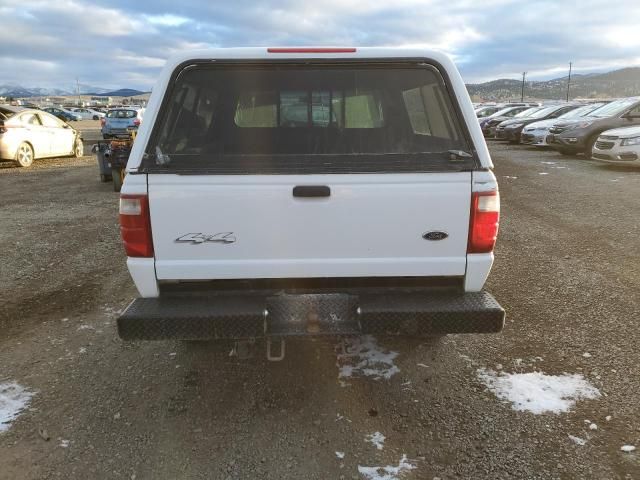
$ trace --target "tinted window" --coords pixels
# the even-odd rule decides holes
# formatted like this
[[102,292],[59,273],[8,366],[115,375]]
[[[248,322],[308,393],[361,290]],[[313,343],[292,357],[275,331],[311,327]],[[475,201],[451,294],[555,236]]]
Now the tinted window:
[[[156,159],[170,159],[167,169],[205,169],[227,173],[272,173],[358,171],[421,171],[452,164],[448,150],[470,150],[442,79],[433,67],[379,68],[354,66],[328,67],[221,67],[191,67],[180,74],[158,118],[147,151],[150,160],[147,166],[154,165]],[[462,162],[451,168],[465,168]]]
[[126,119],[130,118],[134,118],[137,116],[137,112],[134,110],[112,110],[108,112],[106,116],[109,118]]

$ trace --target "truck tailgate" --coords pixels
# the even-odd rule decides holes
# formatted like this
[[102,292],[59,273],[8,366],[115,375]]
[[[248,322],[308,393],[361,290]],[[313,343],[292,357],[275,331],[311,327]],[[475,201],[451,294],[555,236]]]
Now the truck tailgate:
[[[442,173],[318,175],[190,175],[150,174],[147,178],[157,277],[162,280],[199,279],[298,278],[355,276],[460,276],[465,274],[471,186],[471,172],[448,172]],[[323,187],[319,197],[310,189],[312,196],[294,196],[294,188],[301,186]]]

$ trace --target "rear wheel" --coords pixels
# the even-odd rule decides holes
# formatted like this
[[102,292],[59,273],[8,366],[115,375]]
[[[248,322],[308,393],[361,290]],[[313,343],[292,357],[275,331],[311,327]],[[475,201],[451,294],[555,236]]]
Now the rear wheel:
[[17,151],[15,160],[18,165],[22,167],[29,167],[33,163],[34,157],[34,153],[33,149],[31,145],[23,141],[19,146]]
[[84,156],[84,147],[83,143],[81,139],[76,139],[73,155],[77,158]]
[[93,115],[93,120],[99,120],[99,116],[97,115]]

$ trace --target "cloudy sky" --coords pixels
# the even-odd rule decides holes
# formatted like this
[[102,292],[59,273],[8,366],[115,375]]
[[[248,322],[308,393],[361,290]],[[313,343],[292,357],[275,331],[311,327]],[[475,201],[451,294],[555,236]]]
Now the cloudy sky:
[[640,0],[327,0],[254,1],[242,0],[111,0],[0,0],[0,84],[17,84],[27,87],[45,87],[74,88],[76,77],[82,84],[110,88],[126,87],[149,90],[166,58],[173,53],[187,49],[221,46],[289,45],[421,46],[443,50],[454,57],[466,81],[475,82],[504,77],[516,78],[524,71],[529,71],[529,78],[549,78],[565,75],[570,60],[578,72],[600,71],[640,64]]

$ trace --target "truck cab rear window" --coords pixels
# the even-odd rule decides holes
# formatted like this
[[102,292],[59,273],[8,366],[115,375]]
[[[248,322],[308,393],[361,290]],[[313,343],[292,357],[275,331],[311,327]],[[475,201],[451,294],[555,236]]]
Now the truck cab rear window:
[[442,78],[435,68],[428,66],[385,67],[358,65],[315,66],[311,65],[219,66],[215,67],[194,65],[182,71],[169,91],[154,127],[143,167],[147,170],[208,172],[224,174],[355,173],[413,171],[471,168],[472,159],[451,163],[449,150],[469,151],[469,146]]

